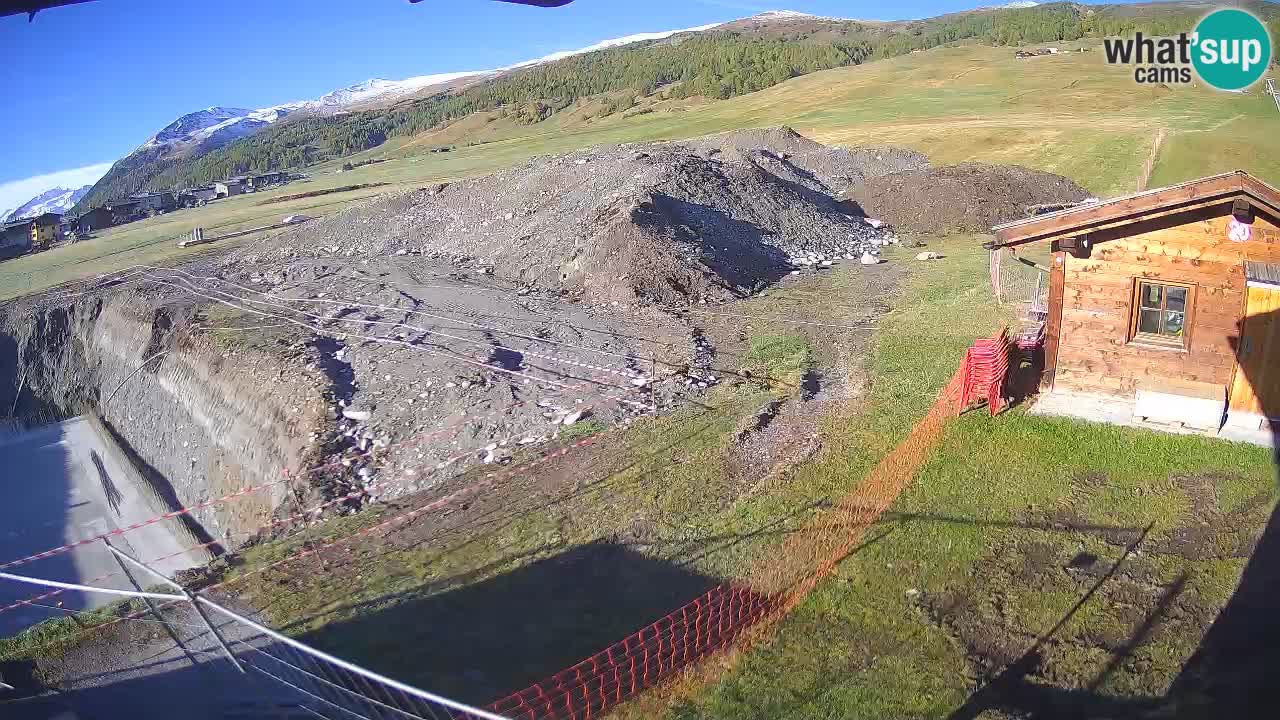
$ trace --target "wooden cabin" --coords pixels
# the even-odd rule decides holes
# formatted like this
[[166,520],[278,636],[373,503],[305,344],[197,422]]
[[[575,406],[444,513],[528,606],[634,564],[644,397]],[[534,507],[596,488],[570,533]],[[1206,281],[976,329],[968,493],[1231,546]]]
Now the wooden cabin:
[[1135,419],[1221,432],[1224,425],[1266,432],[1269,418],[1280,418],[1280,191],[1241,170],[998,225],[990,248],[1011,248],[1014,253],[1029,243],[1052,243],[1042,391],[1111,397],[1133,405]]

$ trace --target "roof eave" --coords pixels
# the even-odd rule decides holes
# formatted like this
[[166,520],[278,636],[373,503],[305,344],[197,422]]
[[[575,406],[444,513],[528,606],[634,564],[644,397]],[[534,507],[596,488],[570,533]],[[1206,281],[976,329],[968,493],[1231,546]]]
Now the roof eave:
[[1137,221],[1156,212],[1165,213],[1206,206],[1243,195],[1280,216],[1280,191],[1242,171],[1235,171],[1149,192],[1078,207],[1052,214],[1010,222],[993,227],[995,240],[987,244],[992,249],[1082,234],[1103,226],[1115,226]]

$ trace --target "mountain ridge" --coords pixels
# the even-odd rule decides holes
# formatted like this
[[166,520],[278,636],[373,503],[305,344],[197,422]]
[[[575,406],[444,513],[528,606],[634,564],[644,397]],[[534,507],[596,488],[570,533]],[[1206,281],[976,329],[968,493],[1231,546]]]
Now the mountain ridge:
[[[1136,6],[1085,6],[1066,2],[1014,7],[981,7],[917,21],[861,21],[776,10],[728,22],[679,30],[635,34],[493,70],[420,76],[401,81],[371,80],[327,93],[323,98],[253,111],[215,131],[215,139],[180,153],[145,147],[116,163],[82,202],[86,207],[111,200],[111,194],[163,187],[165,183],[204,182],[230,174],[275,169],[290,169],[376,147],[392,136],[412,134],[457,120],[473,112],[501,107],[516,108],[527,102],[528,122],[539,122],[585,96],[631,89],[642,96],[670,83],[681,85],[683,96],[700,93],[714,99],[750,92],[807,72],[890,57],[951,42],[976,41],[1000,45],[1059,40],[1131,31],[1140,25],[1146,30],[1172,30],[1194,22],[1199,4],[1187,1]],[[743,68],[701,69],[706,74],[691,77],[689,66],[700,59],[686,55],[681,63],[657,62],[649,78],[632,69],[656,55],[665,57],[680,53],[671,49],[689,38],[716,38],[700,45],[708,52],[752,53],[756,43],[772,43],[773,62],[748,69],[767,73],[767,77],[743,77]],[[617,73],[618,78],[574,78],[573,73]],[[1276,3],[1247,0],[1275,18]],[[801,48],[805,60],[778,59]],[[249,117],[268,110],[282,111],[269,119]],[[600,60],[590,63],[577,61],[585,52]],[[627,53],[629,62],[615,62],[618,53]]]
[[0,214],[0,221],[7,222],[33,217],[50,212],[60,214],[64,214],[76,204],[91,189],[92,185],[85,185],[79,188],[70,189],[59,186],[45,191],[28,200],[11,211]]

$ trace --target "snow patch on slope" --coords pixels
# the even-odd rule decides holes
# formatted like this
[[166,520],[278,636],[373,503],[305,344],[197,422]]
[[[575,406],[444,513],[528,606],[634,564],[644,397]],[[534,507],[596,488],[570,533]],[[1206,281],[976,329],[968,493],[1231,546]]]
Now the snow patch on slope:
[[311,101],[300,103],[300,106],[310,108],[326,108],[339,107],[381,99],[410,95],[425,88],[470,76],[485,74],[486,71],[477,72],[468,71],[417,76],[397,81],[374,78],[358,84],[336,90]]
[[717,27],[723,23],[715,23],[706,25],[675,30],[635,34],[602,41],[580,49],[556,52],[536,59],[521,62],[501,69],[506,70],[514,69],[552,62],[569,57],[590,52],[618,47],[639,42],[659,40],[665,39],[680,33],[705,31]]

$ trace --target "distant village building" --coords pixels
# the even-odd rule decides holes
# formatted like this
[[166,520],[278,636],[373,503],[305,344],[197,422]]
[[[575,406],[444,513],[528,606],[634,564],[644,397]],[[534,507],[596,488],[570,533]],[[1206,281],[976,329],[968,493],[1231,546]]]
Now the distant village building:
[[22,219],[0,225],[0,259],[6,259],[29,252],[36,252],[47,249],[64,237],[60,227],[62,216],[54,213],[45,213],[35,217]]
[[179,205],[188,207],[217,199],[218,192],[215,186],[208,186],[188,189],[180,191],[178,198]]
[[225,197],[229,197],[241,194],[245,191],[245,181],[242,179],[230,179],[223,182],[218,182],[214,184],[217,197],[221,198]]
[[129,201],[137,201],[137,210],[149,214],[168,211],[176,208],[176,200],[173,192],[147,192],[145,193],[138,193],[130,196]]
[[111,227],[115,224],[114,213],[110,208],[104,206],[88,210],[72,221],[75,232],[79,235],[87,235],[96,230],[101,230]]
[[134,198],[112,201],[107,207],[112,215],[112,220],[111,225],[120,224],[130,222],[142,216],[141,201]]
[[31,247],[31,241],[33,221],[27,219],[2,224],[0,227],[0,259],[8,259],[26,253]]
[[246,177],[246,186],[255,190],[259,190],[268,187],[284,183],[288,180],[287,174],[283,172],[270,172]]
[[45,213],[31,219],[32,225],[31,229],[32,249],[38,251],[46,249],[63,238],[60,229],[62,215],[53,213]]

